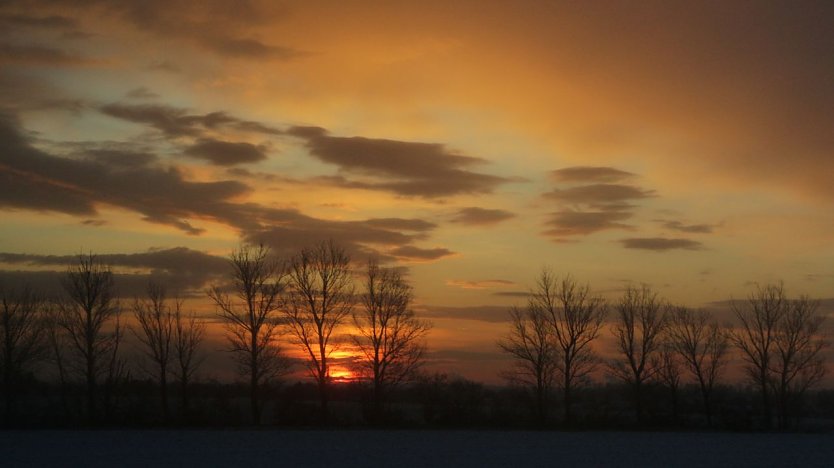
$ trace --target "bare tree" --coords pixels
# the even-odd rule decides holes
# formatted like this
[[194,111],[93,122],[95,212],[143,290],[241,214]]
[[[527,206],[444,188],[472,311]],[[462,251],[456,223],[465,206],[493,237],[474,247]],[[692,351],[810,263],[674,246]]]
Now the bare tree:
[[523,310],[514,307],[510,310],[511,328],[507,336],[498,342],[500,349],[514,358],[514,369],[504,375],[509,381],[530,387],[534,390],[536,406],[536,414],[539,425],[545,425],[547,417],[547,402],[554,380],[556,372],[556,350],[551,339],[549,327],[549,318],[543,310],[532,306],[532,302]]
[[207,293],[219,310],[219,316],[226,328],[229,350],[235,357],[238,364],[240,373],[249,377],[252,422],[256,425],[260,423],[261,408],[259,402],[260,387],[266,382],[286,372],[289,364],[277,342],[280,332],[276,315],[280,304],[280,296],[285,288],[282,282],[282,273],[277,262],[272,259],[268,248],[262,245],[256,248],[243,246],[231,254],[233,297],[226,293],[219,287],[214,287]]
[[310,373],[317,383],[319,389],[322,418],[326,420],[328,413],[328,389],[330,378],[330,357],[336,346],[333,334],[351,313],[354,300],[349,258],[344,249],[330,240],[302,250],[291,259],[288,270],[289,288],[285,309],[289,329],[296,342],[307,356],[307,366]]
[[628,384],[632,389],[638,421],[643,420],[642,390],[645,384],[653,378],[658,371],[658,353],[662,344],[661,333],[664,328],[667,304],[645,285],[640,288],[629,286],[616,306],[616,320],[612,328],[616,341],[617,350],[619,357],[611,361],[610,369],[614,375]]
[[554,341],[557,354],[556,366],[563,395],[564,416],[566,424],[572,424],[572,408],[574,392],[577,386],[581,384],[596,367],[599,360],[591,345],[598,335],[606,315],[606,305],[602,298],[591,295],[589,285],[578,285],[570,275],[558,281],[549,271],[545,270],[541,273],[531,300],[533,307],[543,309],[550,320],[550,328]]
[[68,339],[63,329],[60,324],[61,320],[61,309],[57,306],[55,302],[51,301],[46,304],[44,317],[45,321],[44,326],[45,327],[49,359],[55,364],[58,375],[61,395],[61,402],[65,418],[70,416],[70,411],[68,395],[69,373],[67,358]]
[[106,355],[106,361],[105,376],[103,388],[103,399],[105,420],[111,421],[115,410],[116,400],[124,384],[130,380],[130,372],[127,365],[127,361],[119,354],[120,347],[124,337],[125,329],[121,323],[120,310],[118,310],[114,317],[114,324],[111,336],[111,344]]
[[8,423],[12,419],[17,391],[20,377],[27,371],[31,370],[31,365],[37,361],[46,357],[48,349],[42,314],[45,301],[28,287],[20,290],[0,290],[0,369],[2,369],[2,389],[4,397],[5,409],[4,415]]
[[204,322],[198,319],[195,314],[183,314],[181,310],[181,302],[177,302],[174,314],[173,347],[175,364],[173,368],[173,373],[179,382],[181,397],[181,411],[183,418],[187,417],[189,409],[189,384],[202,362],[202,357],[199,353],[200,344],[203,340],[206,326]]
[[683,359],[687,369],[694,379],[698,382],[708,426],[712,427],[712,411],[711,398],[715,384],[726,361],[726,356],[728,348],[728,337],[717,322],[713,321],[708,313],[703,311],[692,311],[684,307],[678,307],[673,310],[668,324],[667,333],[668,343],[677,354]]
[[78,360],[86,383],[87,411],[89,422],[94,423],[97,419],[97,389],[99,376],[112,376],[113,359],[118,348],[120,333],[119,326],[108,331],[107,327],[119,313],[118,303],[113,296],[114,289],[113,276],[109,268],[102,263],[92,254],[78,256],[78,263],[69,266],[62,283],[66,294],[65,299],[59,302],[60,314],[58,320],[59,324],[67,334],[73,353]]
[[388,391],[400,383],[412,377],[422,362],[425,350],[424,338],[431,327],[430,322],[416,318],[413,310],[409,307],[412,299],[412,288],[396,269],[379,268],[376,261],[370,260],[367,268],[364,293],[361,297],[362,307],[353,313],[353,321],[358,333],[354,337],[354,343],[361,352],[362,356],[359,364],[360,372],[371,379],[373,389],[374,419],[378,420],[383,402]]
[[773,362],[779,326],[789,306],[784,291],[783,284],[762,286],[757,284],[756,290],[749,295],[746,302],[731,301],[731,306],[740,324],[730,335],[731,341],[741,352],[749,378],[759,389],[762,400],[763,422],[765,428],[770,429],[772,424],[771,389],[773,378]]
[[785,312],[778,325],[775,341],[775,355],[771,362],[774,376],[772,387],[777,398],[778,420],[780,429],[788,429],[792,412],[792,404],[798,404],[807,389],[821,380],[825,372],[825,365],[822,352],[829,344],[820,334],[820,329],[825,317],[817,313],[819,303],[805,296],[789,301]]
[[[132,328],[133,333],[142,345],[144,354],[153,362],[153,369],[147,372],[158,379],[163,419],[169,421],[168,388],[167,384],[174,326],[174,315],[166,298],[166,291],[161,285],[149,282],[145,297],[135,299],[133,305],[134,316],[139,327],[139,330]],[[179,309],[178,300],[174,308]]]
[[657,376],[659,381],[669,389],[672,409],[672,417],[673,421],[677,422],[679,413],[679,392],[681,380],[681,368],[679,356],[672,346],[668,342],[664,342],[660,349],[657,366]]

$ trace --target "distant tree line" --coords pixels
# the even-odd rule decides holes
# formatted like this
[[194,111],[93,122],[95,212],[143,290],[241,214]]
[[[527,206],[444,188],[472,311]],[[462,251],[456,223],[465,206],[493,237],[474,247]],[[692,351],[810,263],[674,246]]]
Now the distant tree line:
[[[229,278],[206,292],[224,329],[226,349],[243,381],[226,383],[196,378],[206,359],[207,320],[185,310],[185,301],[159,283],[149,283],[144,294],[129,300],[118,296],[111,269],[92,254],[81,254],[62,277],[62,297],[45,297],[30,288],[0,290],[0,370],[2,374],[3,419],[5,426],[118,425],[381,425],[431,427],[517,427],[562,428],[693,427],[747,430],[793,429],[803,416],[813,415],[825,428],[834,429],[834,390],[812,390],[825,374],[823,321],[818,302],[807,297],[789,298],[781,284],[758,285],[744,301],[729,301],[738,325],[721,324],[709,312],[673,305],[646,286],[628,286],[615,301],[607,301],[570,276],[558,277],[546,268],[540,274],[525,306],[511,308],[507,333],[496,345],[512,359],[513,367],[502,374],[508,385],[490,386],[453,376],[422,371],[430,322],[417,317],[411,307],[413,290],[401,272],[369,260],[360,272],[341,246],[331,241],[306,247],[287,259],[278,259],[264,246],[242,246],[229,256]],[[353,373],[361,378],[335,385],[331,373],[335,351],[347,344],[354,351]],[[743,360],[746,380],[733,386],[723,378],[731,353]],[[129,364],[124,348],[126,332],[132,335],[144,358]],[[289,384],[285,378],[297,364],[303,364],[312,381]],[[300,363],[288,356],[287,347],[295,347],[304,357]],[[51,369],[54,379],[37,378],[36,370]],[[603,340],[615,351],[602,356]]]
[[[758,285],[746,300],[729,302],[739,326],[720,325],[708,312],[673,305],[646,286],[628,286],[619,299],[609,304],[600,297],[591,295],[589,285],[580,285],[570,275],[559,280],[546,268],[540,275],[525,309],[512,309],[510,331],[497,345],[515,361],[514,370],[506,375],[509,381],[530,389],[534,397],[539,424],[548,423],[548,394],[554,387],[560,390],[564,426],[572,427],[572,407],[576,393],[591,383],[587,376],[598,367],[604,368],[605,374],[624,385],[632,404],[632,413],[637,424],[644,425],[647,387],[665,387],[670,395],[672,420],[678,420],[681,382],[694,383],[700,395],[701,406],[707,428],[714,426],[714,394],[733,346],[743,360],[748,383],[754,387],[760,398],[759,428],[772,429],[774,409],[777,427],[785,431],[797,417],[808,390],[822,379],[825,373],[824,350],[829,344],[821,329],[824,317],[818,310],[819,303],[805,296],[789,299],[782,284]],[[591,343],[599,338],[605,317],[611,314],[610,333],[615,349],[614,358],[603,359]]]
[[[282,263],[265,247],[244,245],[230,254],[228,283],[211,287],[207,293],[225,330],[228,351],[237,364],[238,373],[247,380],[250,424],[261,424],[263,392],[291,371],[293,363],[284,350],[286,344],[298,347],[307,357],[304,362],[317,387],[320,405],[316,413],[319,422],[327,423],[331,384],[332,355],[343,343],[347,325],[354,325],[348,341],[360,351],[354,370],[368,386],[373,410],[369,419],[378,418],[390,391],[415,377],[423,361],[425,337],[432,323],[417,318],[411,308],[412,294],[410,286],[397,270],[380,267],[373,258],[368,261],[362,286],[355,287],[351,260],[340,246],[330,240],[302,250]],[[125,307],[117,297],[112,271],[93,254],[85,254],[69,267],[62,281],[63,297],[46,298],[29,289],[0,290],[0,315],[2,387],[5,423],[15,425],[18,391],[32,381],[35,365],[52,362],[57,370],[63,411],[69,416],[74,406],[73,420],[93,425],[112,422],[117,398],[125,388],[143,377],[158,387],[160,423],[170,423],[169,379],[176,379],[180,401],[180,422],[189,422],[191,383],[206,354],[202,348],[207,321],[183,310],[183,300],[170,296],[163,284],[149,283],[145,294]],[[121,349],[127,329],[134,335],[145,358],[139,365],[140,375],[133,375]],[[83,389],[84,405],[71,405],[70,397]],[[121,316],[132,311],[133,323],[126,327]]]

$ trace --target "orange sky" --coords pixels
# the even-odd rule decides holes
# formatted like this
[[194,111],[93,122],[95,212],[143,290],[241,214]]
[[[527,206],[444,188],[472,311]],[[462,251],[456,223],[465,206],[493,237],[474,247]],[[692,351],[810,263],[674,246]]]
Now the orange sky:
[[[21,1],[0,7],[0,202],[0,280],[53,287],[67,257],[87,249],[103,255],[122,273],[122,294],[132,295],[151,273],[185,295],[197,296],[225,273],[222,258],[243,241],[268,243],[282,256],[318,239],[336,238],[361,262],[370,254],[407,269],[416,294],[415,309],[436,323],[429,340],[432,367],[490,381],[504,364],[494,344],[505,328],[506,308],[524,303],[523,295],[543,266],[578,278],[611,300],[629,283],[646,283],[674,302],[696,307],[747,295],[753,283],[784,280],[789,293],[834,298],[834,119],[834,38],[829,23],[833,12],[828,2],[354,2],[81,2],[69,1]],[[194,298],[193,308],[212,313],[202,299]]]

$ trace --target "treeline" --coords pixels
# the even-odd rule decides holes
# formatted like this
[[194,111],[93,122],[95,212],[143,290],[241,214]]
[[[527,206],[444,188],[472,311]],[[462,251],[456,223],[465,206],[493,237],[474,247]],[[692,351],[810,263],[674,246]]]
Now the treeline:
[[[225,330],[226,346],[247,386],[248,424],[261,424],[264,398],[274,396],[274,386],[295,367],[283,347],[294,346],[305,356],[302,363],[315,383],[318,406],[311,412],[318,423],[328,423],[333,379],[331,375],[333,354],[344,338],[346,326],[353,326],[349,346],[357,352],[353,371],[369,388],[373,410],[368,417],[380,415],[392,389],[413,379],[424,359],[425,337],[432,323],[417,318],[411,308],[412,289],[397,269],[381,268],[370,259],[357,288],[351,262],[343,248],[330,240],[302,250],[282,263],[271,255],[268,248],[245,246],[231,253],[229,280],[206,291]],[[31,402],[29,388],[53,388],[54,384],[34,381],[34,367],[50,363],[56,372],[61,413],[70,421],[92,425],[122,421],[115,413],[126,408],[118,398],[129,393],[138,399],[137,389],[148,388],[147,379],[157,388],[159,423],[174,423],[169,395],[172,382],[179,400],[178,422],[193,421],[193,380],[204,359],[205,320],[183,311],[183,301],[170,296],[163,285],[150,283],[145,294],[126,305],[117,300],[113,272],[94,255],[80,255],[62,278],[63,296],[49,299],[28,288],[1,290],[0,335],[4,421],[11,426],[24,420],[21,398]],[[140,372],[128,365],[123,348],[126,333],[134,335],[145,356]],[[132,314],[132,324],[125,326],[124,313]],[[132,410],[137,422],[148,420]],[[223,394],[222,384],[209,386]]]
[[[781,284],[760,285],[743,301],[729,301],[738,323],[736,327],[720,324],[709,312],[673,305],[646,286],[628,286],[618,300],[608,303],[569,276],[559,279],[546,269],[541,274],[525,308],[511,310],[511,331],[497,344],[514,359],[516,366],[506,377],[531,391],[534,396],[537,418],[542,426],[550,421],[551,393],[556,389],[560,395],[561,422],[566,428],[574,425],[574,406],[577,392],[589,392],[590,375],[600,370],[613,381],[619,382],[629,400],[636,425],[647,425],[647,403],[661,397],[656,389],[663,388],[668,397],[672,421],[679,421],[684,390],[696,389],[705,426],[714,427],[717,388],[726,384],[722,377],[732,349],[742,359],[750,393],[756,394],[757,402],[743,400],[743,408],[757,408],[758,416],[749,424],[767,431],[775,426],[784,431],[797,423],[808,390],[822,379],[825,373],[824,351],[828,343],[821,330],[824,317],[819,311],[819,303],[805,296],[789,299]],[[603,359],[593,345],[600,337],[605,319],[610,321],[609,328],[615,349],[613,358]],[[721,423],[725,426],[729,423],[724,416]]]
[[[205,363],[206,320],[184,310],[184,303],[160,284],[150,283],[144,295],[128,300],[118,298],[111,269],[92,254],[79,256],[62,277],[62,296],[47,298],[30,289],[0,289],[0,368],[2,375],[3,420],[6,427],[112,426],[361,425],[405,427],[607,428],[681,427],[744,430],[787,429],[834,424],[834,391],[811,391],[824,375],[822,321],[817,302],[805,297],[789,299],[781,285],[761,285],[744,301],[729,302],[740,326],[724,326],[708,313],[672,305],[646,287],[629,287],[617,301],[607,302],[570,277],[559,278],[543,270],[524,307],[511,309],[508,333],[497,344],[516,364],[505,375],[507,386],[488,386],[457,377],[422,371],[430,322],[417,318],[411,308],[412,288],[397,269],[382,268],[371,259],[358,280],[349,256],[332,240],[306,248],[281,262],[264,247],[243,246],[231,254],[228,280],[206,291],[225,330],[226,350],[236,363],[241,382],[225,383],[196,378]],[[331,373],[333,353],[348,335],[356,380],[336,383]],[[745,360],[745,384],[732,386],[723,377],[731,353]],[[124,344],[129,333],[145,356],[140,365],[128,362]],[[307,371],[311,381],[287,384],[284,378],[301,364]],[[605,333],[616,345],[614,357],[601,357],[598,343]],[[288,358],[288,345],[306,356],[301,362]],[[42,377],[47,368],[56,378]],[[605,384],[593,380],[603,374]]]

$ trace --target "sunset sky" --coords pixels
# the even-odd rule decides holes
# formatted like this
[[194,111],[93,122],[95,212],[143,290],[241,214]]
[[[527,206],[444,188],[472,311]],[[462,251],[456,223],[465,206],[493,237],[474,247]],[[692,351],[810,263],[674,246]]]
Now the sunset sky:
[[228,274],[227,255],[242,242],[265,243],[281,256],[331,237],[347,248],[358,265],[374,254],[387,264],[406,268],[415,293],[415,310],[435,323],[429,339],[431,367],[492,381],[505,363],[494,343],[507,329],[507,307],[521,304],[542,267],[573,276],[607,298],[614,300],[628,283],[649,285],[672,302],[699,308],[748,295],[754,284],[783,280],[790,295],[809,294],[831,308],[834,281],[834,2],[711,2],[640,1],[548,2],[539,1],[300,2],[138,1],[3,1],[0,11],[0,282],[55,289],[72,256],[90,251],[100,254],[118,272],[121,295],[132,298],[152,276],[189,299],[190,306],[211,316],[204,290]]

